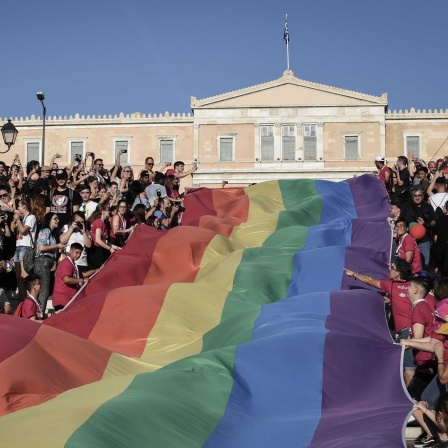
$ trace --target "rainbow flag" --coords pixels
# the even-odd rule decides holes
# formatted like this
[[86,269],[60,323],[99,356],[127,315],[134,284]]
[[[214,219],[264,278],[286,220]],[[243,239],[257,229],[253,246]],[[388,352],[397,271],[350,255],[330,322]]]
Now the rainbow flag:
[[266,182],[243,189],[197,189],[187,195],[183,226],[164,232],[142,225],[134,232],[125,248],[112,258],[64,312],[40,324],[10,316],[0,315],[0,442],[4,447],[253,447],[403,447],[404,424],[412,406],[401,384],[401,347],[394,345],[387,329],[381,295],[344,275],[343,266],[380,278],[387,277],[390,246],[389,207],[384,188],[373,176],[368,175],[337,183],[309,180],[286,180]]

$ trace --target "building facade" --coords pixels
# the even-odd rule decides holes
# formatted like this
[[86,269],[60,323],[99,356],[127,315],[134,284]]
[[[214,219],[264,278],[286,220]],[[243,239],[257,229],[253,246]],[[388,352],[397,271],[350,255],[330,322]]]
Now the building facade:
[[[338,180],[370,172],[374,169],[373,160],[376,155],[383,155],[393,163],[398,155],[413,155],[427,161],[448,154],[448,110],[444,111],[389,111],[387,95],[374,96],[297,79],[292,72],[288,70],[277,80],[203,99],[191,98],[192,114],[178,114],[148,115],[138,112],[126,115],[102,116],[46,117],[45,163],[49,163],[52,155],[59,152],[62,156],[58,163],[64,166],[69,164],[75,154],[90,152],[103,159],[106,166],[112,166],[119,149],[127,149],[121,160],[122,165],[131,164],[137,172],[143,167],[145,157],[152,156],[157,164],[182,160],[187,164],[187,169],[198,162],[199,168],[190,181],[190,185],[211,187],[220,186],[225,179],[230,185],[245,185],[271,179],[286,178],[314,178]],[[10,164],[16,152],[22,161],[39,160],[42,164],[42,121],[40,117],[15,118],[13,122],[19,131],[17,142],[2,159]]]

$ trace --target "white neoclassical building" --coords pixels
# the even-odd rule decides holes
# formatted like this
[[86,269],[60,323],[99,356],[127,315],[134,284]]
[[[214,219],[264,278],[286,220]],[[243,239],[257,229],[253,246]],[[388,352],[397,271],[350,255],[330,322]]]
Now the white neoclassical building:
[[[124,148],[129,151],[122,157],[121,164],[132,164],[138,170],[143,166],[145,157],[152,156],[157,163],[183,161],[188,165],[198,162],[199,168],[190,183],[202,186],[220,186],[223,180],[234,185],[242,185],[277,178],[315,178],[339,180],[372,171],[374,156],[383,154],[394,163],[397,156],[413,154],[426,160],[448,154],[448,110],[433,111],[429,110],[389,111],[387,95],[375,96],[315,83],[296,78],[292,71],[285,71],[281,77],[272,81],[203,99],[191,98],[191,114],[166,114],[154,115],[138,112],[127,114],[94,116],[46,117],[45,164],[55,152],[62,154],[59,164],[68,165],[74,154],[92,152],[110,166],[114,163],[116,153]],[[16,152],[22,161],[37,160],[44,162],[42,154],[42,118],[33,116],[12,119],[19,132],[16,143],[2,159],[10,164]]]

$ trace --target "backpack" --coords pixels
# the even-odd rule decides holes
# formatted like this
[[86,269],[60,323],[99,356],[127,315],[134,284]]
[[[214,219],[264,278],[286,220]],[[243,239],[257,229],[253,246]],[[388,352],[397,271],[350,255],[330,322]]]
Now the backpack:
[[15,311],[14,312],[13,316],[18,317],[22,317],[22,310],[24,302],[29,298],[25,298],[24,300],[19,303]]

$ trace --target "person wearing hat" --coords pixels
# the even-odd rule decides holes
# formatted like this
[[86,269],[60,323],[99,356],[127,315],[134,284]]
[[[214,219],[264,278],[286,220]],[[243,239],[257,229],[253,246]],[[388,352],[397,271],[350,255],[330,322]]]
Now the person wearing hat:
[[143,189],[146,189],[151,183],[150,176],[151,178],[149,171],[147,170],[142,170],[140,174],[139,180],[142,185]]
[[389,167],[386,166],[386,162],[385,157],[379,155],[375,157],[374,163],[378,171],[377,175],[379,180],[384,184],[389,196],[392,192],[393,183],[392,180],[392,173]]
[[57,214],[59,219],[59,228],[69,223],[73,212],[79,210],[79,207],[82,201],[80,195],[75,191],[67,187],[67,174],[66,170],[57,170],[56,175],[57,188],[51,191],[49,196],[47,196],[46,204],[46,213],[52,212]]
[[36,196],[39,192],[43,190],[47,192],[45,193],[48,195],[51,189],[50,184],[51,180],[50,179],[51,168],[48,166],[43,166],[41,169],[40,178],[35,181],[32,191],[33,192],[33,196]]

